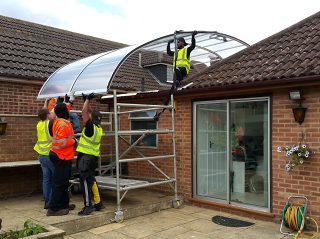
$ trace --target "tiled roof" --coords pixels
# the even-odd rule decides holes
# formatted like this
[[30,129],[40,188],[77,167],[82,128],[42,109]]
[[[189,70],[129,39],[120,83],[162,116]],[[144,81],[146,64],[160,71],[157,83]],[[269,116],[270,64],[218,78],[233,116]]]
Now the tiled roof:
[[[45,81],[52,73],[62,66],[79,59],[100,53],[123,47],[127,45],[93,37],[42,25],[11,18],[0,16],[0,76],[37,80],[41,80]],[[138,66],[138,56],[132,56],[125,63],[125,67],[121,67],[112,83],[112,87],[127,90],[139,90],[143,87],[145,90],[166,89],[159,85],[146,70]]]
[[288,28],[237,53],[211,66],[204,72],[197,74],[187,80],[194,83],[190,88],[207,88],[227,87],[233,85],[242,86],[253,84],[263,84],[267,83],[274,84],[280,82],[299,78],[311,76],[320,76],[320,12],[315,14]]
[[110,50],[123,47],[123,44],[96,38],[68,31],[58,29],[42,25],[2,16],[0,16],[0,75],[5,76],[32,79],[45,80],[56,70],[60,67],[75,60],[86,57],[91,55]]

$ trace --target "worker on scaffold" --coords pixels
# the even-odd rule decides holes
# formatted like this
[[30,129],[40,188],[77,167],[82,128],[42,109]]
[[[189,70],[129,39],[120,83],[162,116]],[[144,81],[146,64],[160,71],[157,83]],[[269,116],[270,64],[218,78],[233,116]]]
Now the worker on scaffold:
[[[164,104],[164,105],[168,105],[170,101],[171,97],[171,95],[175,92],[178,87],[181,87],[181,83],[185,76],[189,74],[191,66],[190,61],[190,56],[191,52],[195,49],[196,43],[195,36],[198,32],[197,31],[193,31],[192,35],[191,44],[189,47],[185,47],[188,45],[183,37],[179,37],[177,40],[176,46],[177,50],[177,57],[175,52],[171,50],[170,44],[174,42],[174,39],[170,40],[167,44],[167,53],[169,56],[173,56],[173,67],[174,75],[173,84],[171,88],[167,99],[165,99]],[[160,116],[165,110],[165,107],[161,112],[157,112],[154,117],[154,121],[158,121]]]
[[191,52],[195,49],[196,43],[195,36],[197,33],[197,31],[193,31],[192,35],[191,44],[189,47],[185,47],[188,45],[183,37],[179,37],[177,40],[177,56],[176,56],[174,51],[171,50],[170,44],[174,42],[174,39],[170,40],[167,45],[167,53],[169,56],[173,56],[173,67],[175,76],[174,83],[175,87],[179,87],[181,86],[181,82],[184,78],[184,77],[188,75],[190,71],[190,56]]

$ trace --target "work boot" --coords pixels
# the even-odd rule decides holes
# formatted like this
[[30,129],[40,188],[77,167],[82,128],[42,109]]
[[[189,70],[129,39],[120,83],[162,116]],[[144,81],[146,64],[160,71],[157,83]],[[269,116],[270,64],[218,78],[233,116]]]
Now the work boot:
[[49,209],[49,203],[47,201],[44,205],[44,209]]
[[61,209],[56,211],[49,209],[48,210],[46,215],[49,216],[58,216],[67,215],[69,213],[69,209]]
[[87,206],[83,208],[78,214],[80,216],[84,216],[89,215],[96,210],[94,206],[88,206],[87,208]]
[[102,201],[98,202],[100,203],[94,204],[94,207],[96,211],[100,211],[106,207],[102,204]]

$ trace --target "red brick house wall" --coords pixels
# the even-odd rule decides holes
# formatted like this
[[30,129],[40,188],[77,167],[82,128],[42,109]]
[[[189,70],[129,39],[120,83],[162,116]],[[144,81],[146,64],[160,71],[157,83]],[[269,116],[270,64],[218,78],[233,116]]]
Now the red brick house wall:
[[[38,154],[32,149],[37,140],[36,131],[36,125],[38,121],[37,112],[43,107],[44,101],[40,101],[36,99],[42,83],[35,84],[6,82],[0,82],[0,117],[5,119],[7,123],[6,135],[0,135],[0,162],[13,162],[20,161],[37,160]],[[0,182],[9,182],[10,186],[9,188],[7,184],[0,183],[0,198],[4,198],[9,197],[27,194],[33,192],[39,191],[41,188],[41,169],[39,165],[35,166],[28,166],[9,168],[0,168]],[[75,100],[74,109],[81,110],[83,102],[81,98]],[[91,107],[95,109],[100,107],[100,110],[106,111],[108,110],[107,105],[100,105],[94,102]]]
[[[292,111],[292,107],[298,103],[288,99],[289,89],[269,91],[268,95],[271,95],[271,114],[270,118],[271,126],[271,146],[270,150],[271,164],[271,212],[275,218],[274,220],[278,222],[283,208],[289,196],[296,195],[303,195],[307,197],[310,202],[308,210],[308,214],[316,219],[320,219],[320,207],[318,203],[320,199],[320,160],[318,156],[320,147],[320,99],[319,95],[320,87],[303,88],[303,96],[305,99],[302,103],[307,109],[305,121],[300,126],[294,119]],[[192,199],[192,98],[199,100],[202,98],[207,100],[214,97],[214,95],[207,94],[192,97],[188,96],[176,96],[177,107],[175,115],[176,143],[178,192],[184,196],[186,200]],[[302,132],[306,134],[305,142],[311,147],[314,152],[308,161],[297,167],[290,173],[285,172],[284,167],[286,160],[285,154],[277,152],[277,147],[280,146],[298,144],[300,140]],[[146,162],[129,163],[129,174],[142,176],[155,176],[154,171]],[[146,150],[144,152],[157,151],[160,153],[166,153],[171,152],[171,142],[159,135],[159,148]],[[159,122],[158,128],[170,127],[171,115],[166,111]],[[173,166],[165,160],[156,162],[160,168],[170,170]],[[159,187],[156,189],[165,189],[169,192],[173,191],[167,187]],[[249,95],[243,95],[240,97],[246,97]],[[229,98],[226,94],[225,98]]]
[[[320,219],[320,208],[319,204],[320,198],[320,160],[319,156],[320,142],[320,100],[319,93],[320,87],[303,88],[303,96],[305,99],[302,104],[307,108],[306,115],[304,122],[300,125],[294,121],[292,109],[297,103],[288,99],[288,90],[274,91],[272,103],[272,146],[271,150],[272,154],[272,202],[273,213],[277,216],[280,214],[288,197],[292,195],[303,195],[307,197],[310,202],[308,214],[318,220]],[[302,131],[305,133],[305,142],[310,146],[314,153],[311,156],[309,160],[295,168],[291,173],[286,173],[284,169],[286,158],[284,154],[277,152],[277,146],[293,145],[298,144],[301,138]]]

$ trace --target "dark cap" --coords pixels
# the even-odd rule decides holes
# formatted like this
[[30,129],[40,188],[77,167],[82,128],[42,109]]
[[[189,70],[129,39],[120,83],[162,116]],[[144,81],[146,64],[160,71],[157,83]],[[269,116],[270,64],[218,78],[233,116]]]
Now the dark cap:
[[102,114],[98,111],[94,110],[92,113],[92,119],[95,125],[96,124],[101,124],[102,116]]
[[69,113],[67,107],[65,103],[60,103],[56,105],[54,109],[54,111],[57,117],[67,119],[69,118]]
[[180,37],[176,40],[184,43],[184,45],[188,45],[188,43],[186,43],[185,39],[182,37]]

